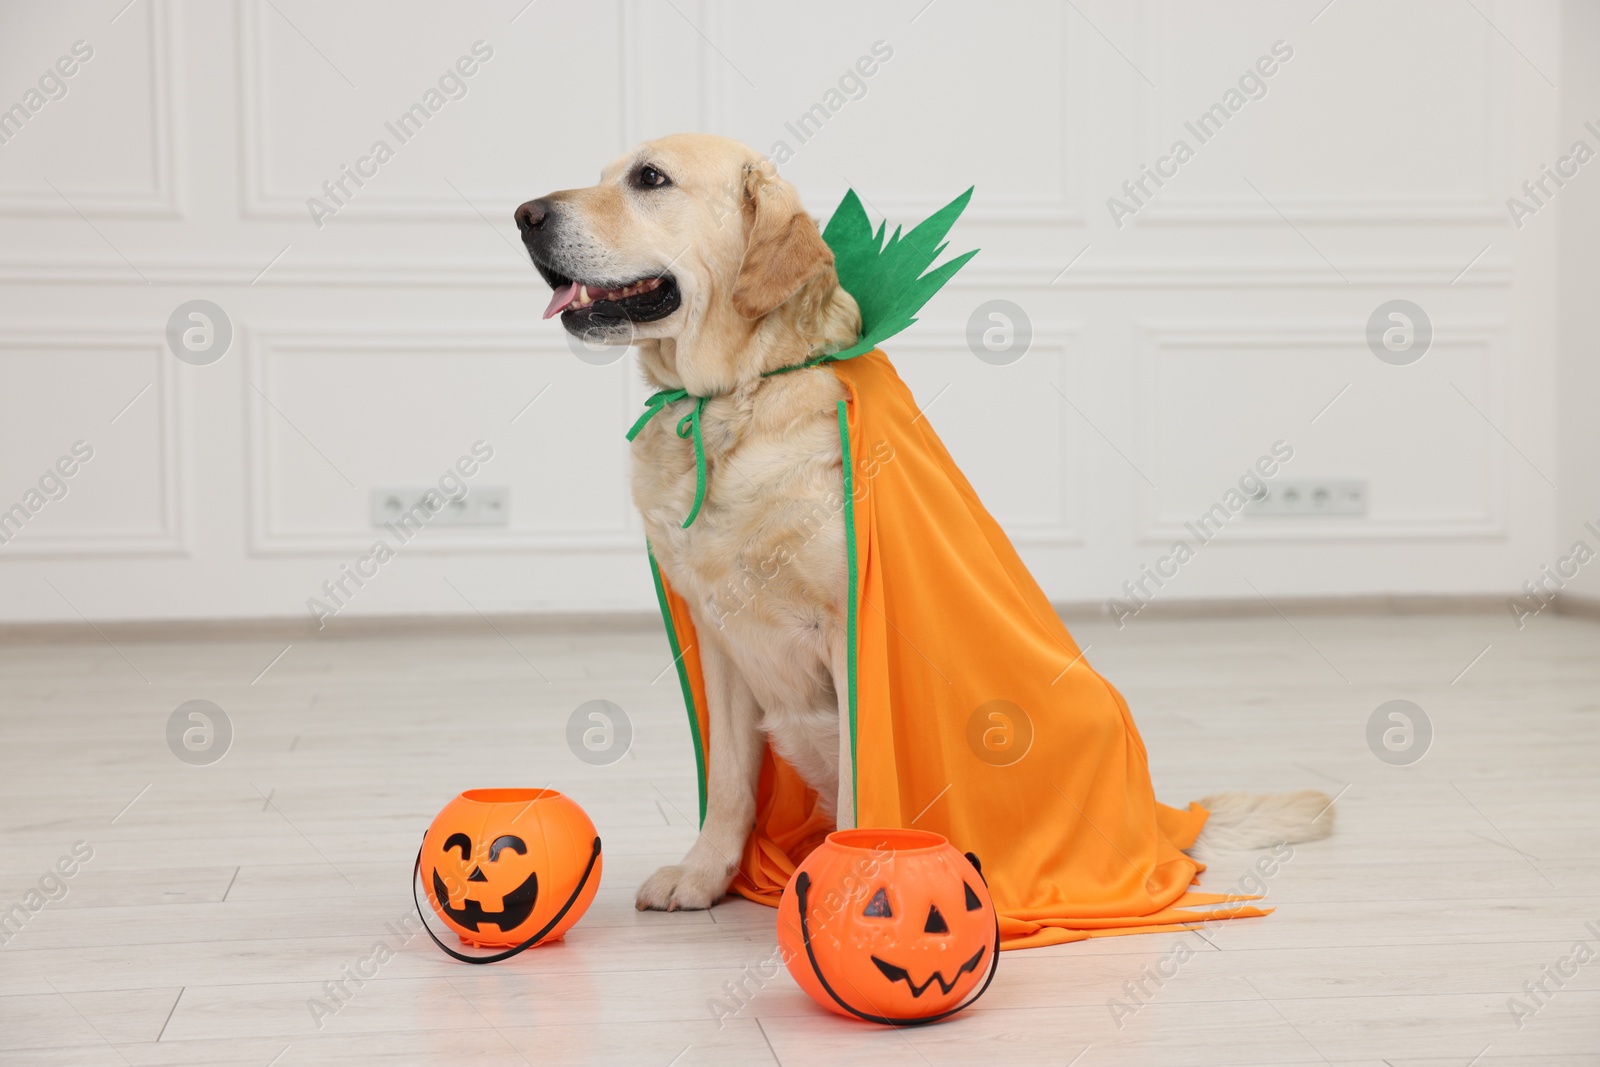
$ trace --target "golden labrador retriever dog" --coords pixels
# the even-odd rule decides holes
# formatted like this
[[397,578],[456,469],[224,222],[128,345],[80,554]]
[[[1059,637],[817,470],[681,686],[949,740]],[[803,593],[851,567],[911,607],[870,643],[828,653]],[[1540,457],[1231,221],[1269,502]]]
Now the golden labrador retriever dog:
[[[553,193],[519,206],[515,220],[536,267],[554,290],[546,315],[587,341],[637,346],[645,378],[658,390],[686,390],[689,397],[643,427],[633,444],[633,494],[658,566],[691,607],[698,634],[710,720],[706,815],[698,838],[681,863],[656,870],[637,891],[639,909],[707,909],[726,891],[755,818],[757,778],[765,739],[832,807],[839,827],[853,826],[849,733],[839,728],[847,658],[847,558],[842,514],[828,503],[843,492],[837,408],[845,389],[825,366],[763,378],[763,373],[848,347],[858,336],[860,317],[855,300],[839,286],[831,252],[791,186],[754,149],[725,138],[688,133],[652,141],[606,166],[595,186]],[[1214,812],[1202,839],[1215,847],[1249,847],[1325,835],[1331,819],[1312,825],[1328,799],[1315,792],[1270,798],[1227,795],[1202,802]],[[716,595],[782,550],[788,562],[753,600],[729,614]],[[708,397],[699,415],[709,478],[701,509],[686,529],[698,483],[693,446],[675,431],[698,397]]]

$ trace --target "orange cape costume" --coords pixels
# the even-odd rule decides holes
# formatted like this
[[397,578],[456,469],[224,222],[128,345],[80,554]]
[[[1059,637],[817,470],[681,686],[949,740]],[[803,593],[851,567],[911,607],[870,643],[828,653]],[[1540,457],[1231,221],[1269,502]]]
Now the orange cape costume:
[[[856,826],[931,829],[978,856],[1000,919],[1002,948],[1013,949],[1178,927],[1203,920],[1267,914],[1247,897],[1193,891],[1200,864],[1186,855],[1209,814],[1195,803],[1181,811],[1155,801],[1143,744],[1122,695],[1092,669],[996,521],[987,512],[885,356],[869,343],[870,351],[823,360],[849,391],[838,412],[844,475],[842,507],[849,556],[850,712]],[[835,827],[799,774],[768,746],[760,773],[757,815],[730,892],[775,907],[797,864]],[[709,720],[694,623],[688,607],[652,561],[658,597],[691,722],[700,786],[700,818],[705,816]],[[847,275],[848,257],[834,238],[841,216],[861,211],[851,192],[828,228],[844,286],[869,310]],[[930,248],[942,239],[943,229],[928,240],[925,223],[906,238]]]

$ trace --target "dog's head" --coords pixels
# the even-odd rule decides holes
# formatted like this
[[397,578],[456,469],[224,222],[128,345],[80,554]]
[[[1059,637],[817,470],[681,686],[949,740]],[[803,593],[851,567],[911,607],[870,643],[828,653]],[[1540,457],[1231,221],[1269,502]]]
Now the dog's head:
[[772,358],[802,360],[817,346],[851,344],[859,321],[853,301],[838,288],[832,255],[793,189],[760,154],[736,140],[687,133],[651,141],[606,166],[597,185],[553,193],[519,206],[514,217],[535,265],[554,291],[544,317],[560,315],[563,327],[591,343],[640,344],[653,376],[703,395],[729,388],[765,369]]

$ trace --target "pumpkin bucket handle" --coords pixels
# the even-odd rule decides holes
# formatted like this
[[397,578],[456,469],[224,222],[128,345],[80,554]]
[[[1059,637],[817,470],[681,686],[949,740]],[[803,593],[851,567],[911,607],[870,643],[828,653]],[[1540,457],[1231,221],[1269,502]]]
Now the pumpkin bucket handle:
[[[922,1025],[940,1021],[962,1010],[980,998],[986,991],[997,972],[1000,935],[997,909],[995,913],[995,928],[994,947],[988,974],[980,988],[969,998],[957,1006],[931,1016],[899,1019],[870,1014],[857,1009],[842,998],[826,979],[813,949],[808,920],[809,873],[803,870],[797,873],[795,883],[801,930],[809,962],[814,974],[824,989],[837,1004],[851,1014],[866,1021],[895,1027]],[[986,884],[977,855],[969,852],[964,855]]]
[[593,842],[591,856],[579,882],[566,902],[545,926],[520,944],[504,951],[484,956],[476,956],[463,953],[448,946],[434,933],[423,911],[415,888],[419,882],[421,850],[420,846],[414,868],[412,884],[413,900],[424,929],[443,952],[457,960],[472,964],[488,964],[508,959],[535,945],[560,923],[580,897],[601,855],[602,847],[600,837],[596,836]]

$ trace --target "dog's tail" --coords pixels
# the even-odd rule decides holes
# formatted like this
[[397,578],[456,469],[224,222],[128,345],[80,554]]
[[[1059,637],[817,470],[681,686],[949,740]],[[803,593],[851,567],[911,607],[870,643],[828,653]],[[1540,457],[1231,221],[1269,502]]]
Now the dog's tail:
[[1278,794],[1222,793],[1203,798],[1199,803],[1211,812],[1193,850],[1211,852],[1238,851],[1270,847],[1279,843],[1295,843],[1323,838],[1332,834],[1335,813],[1332,799],[1316,789]]

